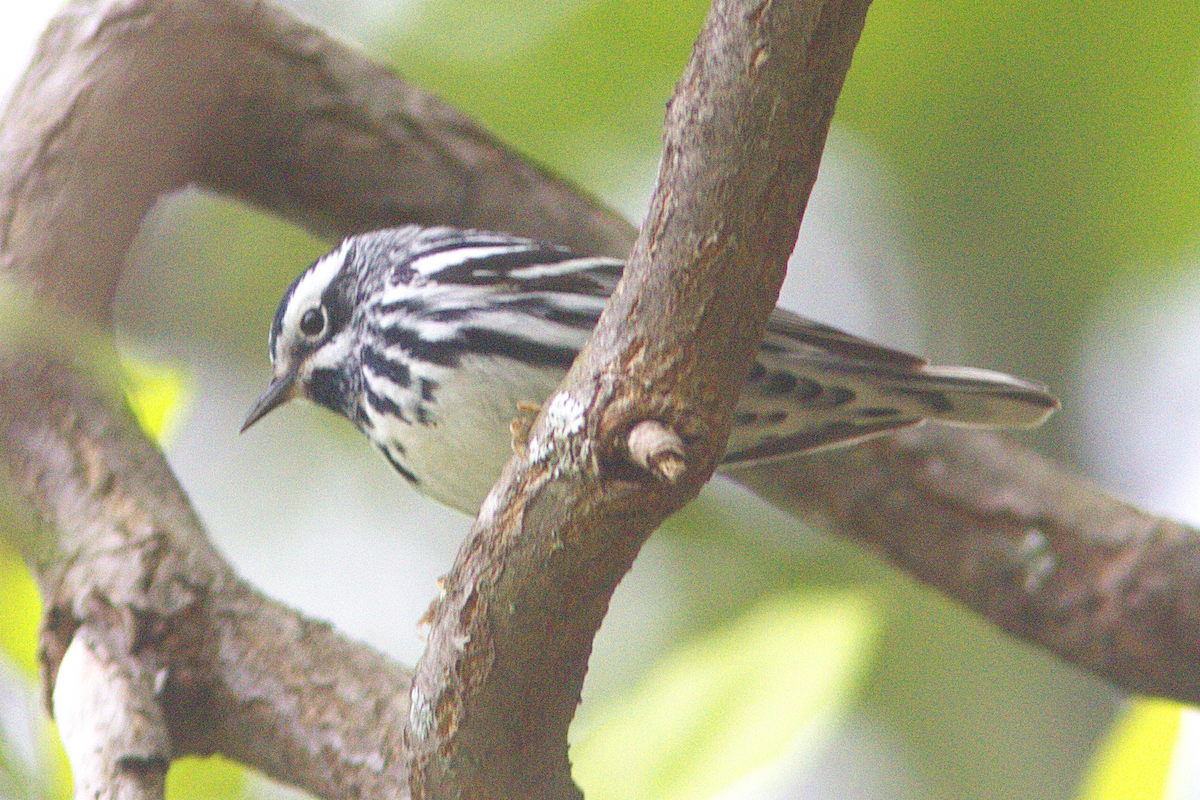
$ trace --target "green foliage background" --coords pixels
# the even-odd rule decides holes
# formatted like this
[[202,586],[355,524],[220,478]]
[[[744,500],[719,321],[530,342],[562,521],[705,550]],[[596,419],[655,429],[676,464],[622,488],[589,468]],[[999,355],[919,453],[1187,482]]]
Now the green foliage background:
[[[1170,282],[1194,257],[1200,208],[1200,92],[1200,4],[1130,1],[1010,0],[991,3],[878,0],[872,9],[834,123],[878,153],[904,192],[929,340],[928,353],[1038,377],[1062,392],[1069,416],[1081,331],[1102,300],[1131,281]],[[710,497],[675,520],[667,532],[687,566],[679,653],[661,669],[687,670],[689,654],[703,662],[692,637],[716,636],[746,611],[796,596],[848,597],[856,610],[845,619],[847,680],[827,692],[819,736],[840,736],[845,726],[867,722],[912,763],[916,778],[897,783],[895,797],[955,798],[1072,798],[1118,701],[1112,690],[1046,655],[1000,636],[986,625],[865,554],[758,511],[736,515]],[[431,0],[400,7],[365,45],[404,74],[473,115],[525,152],[633,215],[653,179],[665,104],[708,6],[698,2],[611,0]],[[281,288],[325,245],[244,210],[219,205],[177,220],[167,259],[175,297],[158,298],[173,335],[213,342],[240,357],[261,359],[262,339]],[[5,556],[0,646],[27,669],[30,599],[15,588],[12,558]],[[191,797],[230,797],[242,784],[218,765],[214,772],[175,786]],[[1070,460],[1074,451],[1062,423],[1051,423],[1038,445]],[[631,696],[655,691],[653,674]],[[779,643],[767,636],[764,653]]]

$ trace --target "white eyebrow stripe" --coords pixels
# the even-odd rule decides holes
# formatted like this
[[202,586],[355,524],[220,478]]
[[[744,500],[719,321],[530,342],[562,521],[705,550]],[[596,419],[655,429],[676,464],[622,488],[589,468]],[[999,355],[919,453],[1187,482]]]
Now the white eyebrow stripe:
[[[318,303],[321,296],[343,266],[348,242],[344,242],[338,248],[317,260],[300,279],[295,286],[281,322],[279,336],[275,346],[282,347],[282,342],[293,340],[292,334],[298,327],[301,314]],[[279,352],[276,357],[283,356]]]

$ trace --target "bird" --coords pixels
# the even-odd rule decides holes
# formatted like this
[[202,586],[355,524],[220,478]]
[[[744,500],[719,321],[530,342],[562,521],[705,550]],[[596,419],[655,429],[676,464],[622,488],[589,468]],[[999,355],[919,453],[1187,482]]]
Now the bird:
[[[552,395],[590,333],[624,270],[623,260],[577,253],[562,245],[496,231],[405,225],[350,236],[300,274],[281,299],[267,338],[273,378],[248,413],[242,432],[291,399],[305,399],[348,418],[415,489],[465,513],[475,514],[513,450],[510,423],[525,409],[538,407]],[[930,365],[925,359],[869,341],[778,308],[769,317],[765,335],[736,405],[723,465],[771,460],[851,444],[930,421],[952,425],[991,428],[1033,428],[1060,407],[1043,385],[994,371],[968,367]]]

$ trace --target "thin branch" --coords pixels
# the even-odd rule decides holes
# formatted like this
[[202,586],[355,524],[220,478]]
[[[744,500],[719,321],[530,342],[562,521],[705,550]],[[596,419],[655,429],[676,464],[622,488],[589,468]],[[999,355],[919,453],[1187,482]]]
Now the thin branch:
[[159,800],[163,799],[170,752],[169,736],[160,704],[156,696],[156,675],[147,674],[121,652],[111,652],[86,629],[75,636],[62,659],[59,682],[54,697],[54,713],[73,772],[76,797],[130,800]]

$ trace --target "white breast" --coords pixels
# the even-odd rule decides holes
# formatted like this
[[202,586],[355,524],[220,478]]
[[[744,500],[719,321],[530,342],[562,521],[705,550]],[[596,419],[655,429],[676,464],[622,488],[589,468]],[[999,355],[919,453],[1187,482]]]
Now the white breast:
[[510,422],[517,416],[519,404],[540,406],[559,384],[564,372],[528,368],[508,359],[465,356],[457,369],[432,367],[427,377],[438,382],[431,401],[423,401],[425,424],[418,422],[414,408],[405,408],[408,423],[391,416],[379,415],[367,405],[366,410],[378,437],[401,446],[390,448],[392,456],[419,479],[418,489],[440,501],[474,515],[512,453]]

